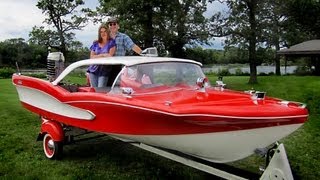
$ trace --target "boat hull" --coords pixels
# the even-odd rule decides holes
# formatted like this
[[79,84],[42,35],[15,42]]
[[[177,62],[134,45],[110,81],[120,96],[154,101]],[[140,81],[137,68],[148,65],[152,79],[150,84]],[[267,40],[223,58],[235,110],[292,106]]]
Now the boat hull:
[[119,138],[135,141],[163,148],[171,149],[213,162],[218,163],[225,163],[240,160],[254,154],[254,151],[258,148],[264,148],[297,130],[302,124],[295,124],[291,125],[287,125],[275,127],[262,128],[246,130],[242,130],[227,132],[221,132],[205,133],[193,134],[171,135],[134,135],[112,134],[110,135]]
[[[79,92],[71,93],[58,86],[54,86],[49,82],[35,78],[13,75],[13,82],[16,86],[21,103],[24,107],[46,119],[67,125],[107,134],[114,137],[178,151],[214,162],[222,163],[235,161],[253,154],[255,149],[265,147],[292,133],[306,121],[308,116],[307,110],[302,107],[280,104],[271,100],[256,102],[250,99],[249,95],[226,92],[199,93],[194,90],[177,90],[169,93],[139,96],[129,96],[97,93],[93,92]],[[209,102],[205,100],[211,97],[222,97],[222,100]],[[237,97],[227,101],[223,100],[224,96],[234,96]],[[173,104],[167,103],[166,99],[170,99]],[[191,97],[184,102],[180,103],[187,97]]]

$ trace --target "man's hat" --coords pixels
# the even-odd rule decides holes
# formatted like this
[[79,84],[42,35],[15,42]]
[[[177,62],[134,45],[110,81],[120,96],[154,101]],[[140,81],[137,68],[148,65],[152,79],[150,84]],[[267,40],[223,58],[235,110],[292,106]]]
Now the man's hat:
[[107,21],[107,23],[114,22],[118,23],[118,19],[115,17],[109,17]]

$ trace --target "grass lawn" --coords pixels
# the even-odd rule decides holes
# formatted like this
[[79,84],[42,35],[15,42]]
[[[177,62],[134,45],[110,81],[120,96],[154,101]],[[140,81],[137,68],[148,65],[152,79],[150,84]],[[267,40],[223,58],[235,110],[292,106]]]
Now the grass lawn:
[[[124,143],[107,137],[87,141],[64,147],[64,155],[63,159],[58,161],[46,159],[43,152],[41,142],[35,141],[40,129],[40,121],[38,116],[26,110],[21,106],[15,89],[10,79],[0,79],[0,177],[26,177],[34,179],[82,179],[91,178],[114,179],[212,179],[212,176],[208,174],[166,159]],[[260,91],[266,91],[268,96],[272,96],[289,100],[298,101],[307,103],[310,110],[310,116],[309,120],[302,128],[283,140],[292,169],[297,176],[302,179],[317,179],[320,175],[320,153],[319,149],[320,141],[320,124],[319,120],[320,108],[320,77],[314,77],[308,76],[304,77],[288,76],[275,77],[275,76],[258,77],[259,84],[252,86],[247,84],[248,77],[241,77],[233,76],[223,78],[228,88],[242,90],[247,90],[253,88]],[[232,165],[256,172],[258,168],[264,161],[257,156],[252,156],[243,160],[232,164]],[[217,77],[209,76],[209,78],[213,83]]]

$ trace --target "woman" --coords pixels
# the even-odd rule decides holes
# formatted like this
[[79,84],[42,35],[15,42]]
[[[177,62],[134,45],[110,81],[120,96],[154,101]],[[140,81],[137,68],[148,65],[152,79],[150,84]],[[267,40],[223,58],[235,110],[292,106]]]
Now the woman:
[[[98,40],[93,42],[93,43],[90,48],[91,52],[90,53],[90,57],[91,59],[95,58],[110,57],[114,55],[116,49],[115,45],[115,41],[110,37],[110,32],[107,25],[103,24],[99,27],[98,32]],[[92,65],[88,68],[87,72],[89,73],[89,76],[91,87],[105,87],[107,83],[109,74],[111,70],[111,67],[107,66],[99,65]]]

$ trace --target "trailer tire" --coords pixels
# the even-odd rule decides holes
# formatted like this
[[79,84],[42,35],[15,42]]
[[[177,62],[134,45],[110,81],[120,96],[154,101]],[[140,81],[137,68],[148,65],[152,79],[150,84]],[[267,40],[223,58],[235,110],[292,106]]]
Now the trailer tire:
[[52,137],[49,133],[47,133],[44,135],[43,142],[43,147],[45,155],[48,159],[60,159],[62,156],[63,149],[63,145],[62,142],[54,141]]

